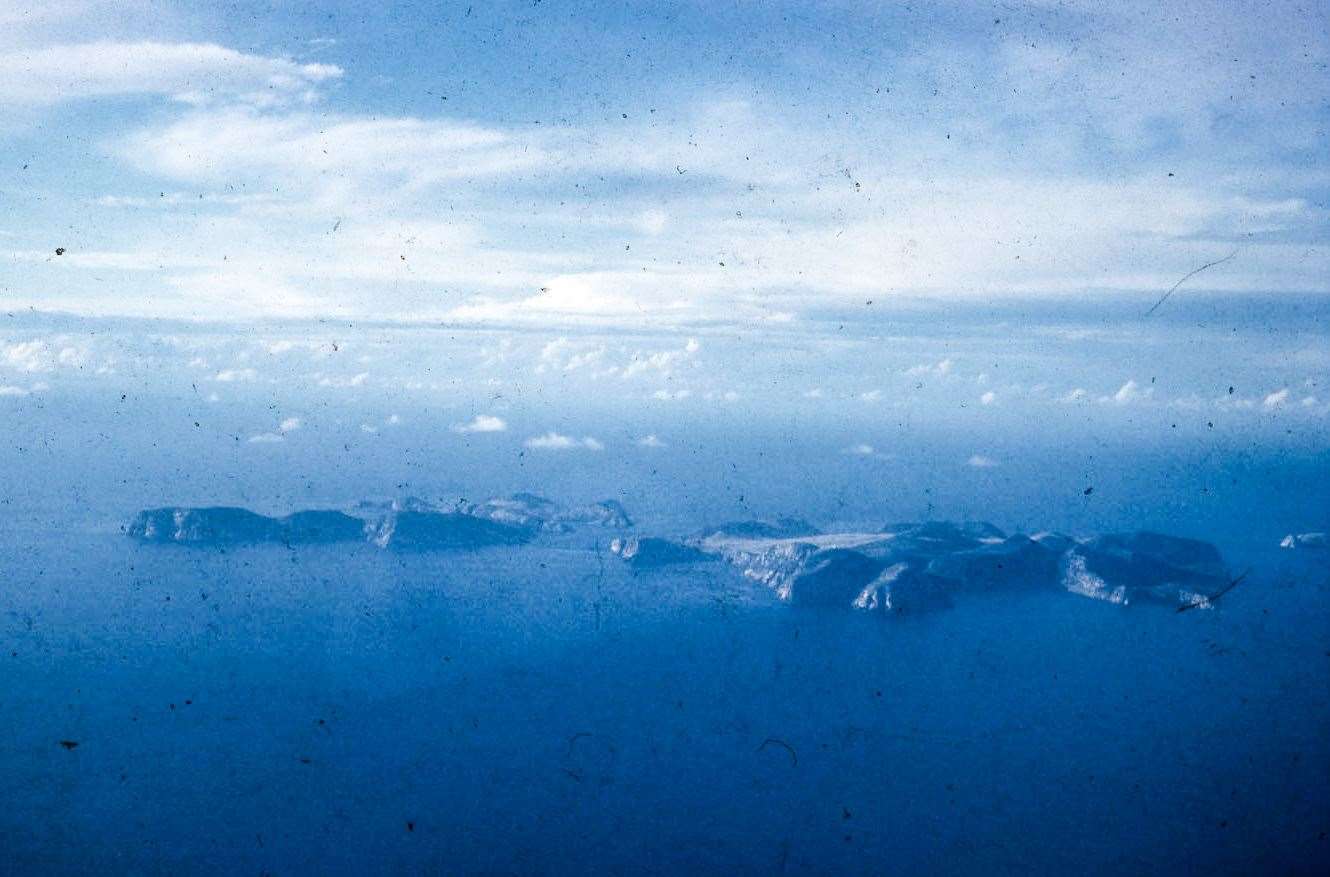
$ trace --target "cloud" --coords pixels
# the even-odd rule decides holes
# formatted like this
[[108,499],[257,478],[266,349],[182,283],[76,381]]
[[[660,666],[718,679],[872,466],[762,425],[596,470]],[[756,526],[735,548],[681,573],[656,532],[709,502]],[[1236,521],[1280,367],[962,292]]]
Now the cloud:
[[987,391],[981,395],[979,400],[981,404],[986,406],[995,404],[997,398],[995,392],[991,391]]
[[[819,101],[785,101],[778,75],[747,101],[685,87],[657,117],[571,124],[553,107],[540,124],[499,111],[479,122],[463,118],[385,113],[368,81],[357,84],[355,101],[316,113],[302,104],[332,90],[343,70],[198,42],[93,42],[35,48],[13,40],[0,49],[0,101],[34,106],[79,95],[157,94],[184,102],[173,107],[116,106],[101,123],[130,128],[104,142],[144,191],[103,197],[102,209],[179,204],[168,219],[138,214],[143,252],[107,253],[53,268],[81,278],[83,297],[61,299],[65,309],[218,317],[278,315],[445,319],[485,324],[733,325],[784,332],[801,330],[808,311],[857,304],[886,290],[926,296],[1081,295],[1088,289],[1161,289],[1243,240],[1243,255],[1196,278],[1211,290],[1326,290],[1330,259],[1318,189],[1290,181],[1289,158],[1318,146],[1326,97],[1325,47],[1305,35],[1314,14],[1275,1],[1280,12],[1260,17],[1205,3],[1205,29],[1187,28],[1164,12],[1052,11],[1040,4],[979,40],[947,16],[911,51],[818,57],[817,41],[795,43],[791,58],[824,60],[833,79],[853,57],[856,81],[892,82],[892,104],[922,108],[905,121],[879,112],[845,127]],[[26,14],[0,19],[0,32],[26,28],[35,46],[57,34],[70,42],[110,15],[42,15],[40,27],[22,24]],[[114,296],[98,295],[94,262],[143,275],[139,288]],[[859,18],[846,6],[832,29],[871,34],[882,23]],[[173,257],[173,272],[160,273],[161,258],[192,246],[198,255]],[[405,92],[427,84],[407,70],[398,84]],[[1122,90],[1142,69],[1155,73],[1142,87]],[[1256,18],[1279,22],[1269,40]],[[229,253],[228,265],[207,264],[211,253]],[[922,368],[945,375],[946,360]]]
[[257,434],[250,437],[247,441],[253,444],[264,444],[279,443],[284,441],[284,436],[280,434],[271,432]]
[[650,235],[658,235],[664,231],[669,222],[668,214],[660,210],[652,209],[643,212],[638,219],[638,225],[641,230]]
[[31,341],[14,343],[6,346],[0,351],[0,360],[7,366],[22,372],[45,372],[53,370],[54,366],[50,347],[46,342],[36,339]]
[[497,416],[482,414],[478,414],[471,421],[453,425],[452,431],[461,434],[502,432],[507,430],[508,426],[505,420]]
[[949,358],[945,358],[933,364],[922,364],[916,365],[905,370],[906,375],[916,377],[930,375],[945,376],[949,374],[953,367],[953,361]]
[[1286,387],[1270,393],[1263,400],[1263,407],[1267,409],[1273,409],[1281,406],[1289,399],[1290,393],[1290,389]]
[[604,445],[593,437],[585,437],[580,440],[551,431],[543,435],[527,439],[524,444],[529,449],[561,450],[581,448],[596,451],[603,450]]
[[567,372],[573,372],[588,366],[596,366],[603,361],[608,352],[608,348],[602,344],[589,348],[579,348],[563,336],[550,341],[543,346],[540,353],[540,360],[535,369],[537,374],[552,370]]
[[285,59],[249,54],[209,43],[101,42],[52,46],[0,55],[0,103],[43,104],[114,95],[151,94],[164,95],[183,102],[201,104],[223,99],[241,100],[256,105],[270,105],[294,97],[311,100],[315,86],[342,76],[342,69],[329,64],[301,64]]
[[29,395],[29,391],[21,387],[10,385],[0,385],[0,397],[21,397]]
[[362,372],[354,375],[348,376],[341,375],[337,376],[332,376],[324,375],[319,377],[318,385],[322,387],[339,388],[350,388],[359,387],[365,384],[369,376],[369,372]]
[[182,181],[223,185],[236,178],[279,184],[283,188],[323,197],[337,193],[353,197],[362,190],[366,196],[382,195],[383,190],[397,190],[402,197],[443,183],[513,172],[542,163],[542,152],[531,144],[515,142],[503,130],[447,119],[324,115],[302,112],[275,114],[234,107],[191,113],[164,127],[145,129],[121,141],[117,151],[123,159],[142,170]]
[[1113,395],[1100,397],[1099,402],[1121,405],[1125,405],[1148,399],[1153,395],[1153,387],[1141,388],[1135,380],[1127,380]]
[[636,444],[640,447],[657,449],[669,447],[667,444],[653,433],[642,437],[637,440]]
[[285,434],[298,430],[302,427],[302,420],[297,417],[290,417],[285,419],[279,424],[278,431]]
[[853,456],[874,456],[876,452],[873,446],[865,443],[859,443],[846,448],[842,453]]
[[177,191],[178,192],[161,192],[152,196],[118,195],[105,195],[97,197],[93,203],[100,207],[143,209],[171,209],[179,207],[197,208],[201,206],[244,206],[275,202],[274,196],[267,193],[249,193],[245,194],[225,193],[193,193]]
[[967,461],[967,465],[973,468],[979,468],[983,469],[996,467],[1000,464],[992,458],[984,455],[976,454],[970,457]]
[[635,352],[630,361],[622,370],[622,377],[626,379],[631,378],[641,373],[652,371],[665,375],[671,374],[680,363],[696,354],[702,347],[695,338],[689,338],[681,349],[659,351],[650,353]]
[[256,380],[258,375],[255,369],[249,368],[234,368],[218,371],[212,380],[226,383],[231,382],[251,382]]

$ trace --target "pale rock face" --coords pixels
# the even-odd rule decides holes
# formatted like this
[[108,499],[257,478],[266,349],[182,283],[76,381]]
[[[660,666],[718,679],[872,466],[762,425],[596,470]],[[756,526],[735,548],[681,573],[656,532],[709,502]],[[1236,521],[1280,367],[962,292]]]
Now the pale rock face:
[[553,501],[532,493],[518,493],[507,497],[492,498],[483,502],[464,506],[461,510],[467,514],[501,523],[554,532],[567,532],[581,525],[595,525],[613,529],[631,529],[633,523],[625,508],[617,500],[606,500],[570,509],[563,508]]
[[467,514],[499,523],[523,527],[534,528],[543,527],[557,511],[557,505],[546,498],[527,493],[520,493],[504,498],[492,498],[483,502],[466,506],[462,510]]
[[497,545],[514,545],[530,541],[532,534],[525,528],[456,512],[441,512],[403,511],[393,513],[383,519],[372,531],[372,541],[381,547],[402,550],[473,549]]
[[791,517],[781,517],[773,520],[732,521],[713,527],[706,528],[695,536],[694,539],[706,539],[712,537],[723,537],[757,539],[783,539],[819,535],[820,531],[803,519]]
[[631,529],[634,525],[632,519],[621,503],[611,499],[557,513],[553,519],[556,523],[569,524],[589,524],[614,529]]
[[952,603],[947,591],[945,582],[926,573],[921,573],[917,567],[901,561],[886,568],[860,592],[852,605],[856,609],[864,611],[903,614],[931,611],[950,607]]
[[[1152,602],[1174,605],[1210,605],[1208,596],[1220,593],[1230,582],[1219,552],[1210,543],[1149,532],[1109,534],[1081,540],[1052,532],[1007,536],[990,523],[932,521],[889,525],[877,533],[794,533],[792,525],[779,529],[780,537],[753,535],[771,531],[764,522],[743,522],[712,528],[681,543],[658,544],[634,564],[690,562],[686,548],[696,549],[700,558],[723,558],[746,578],[770,588],[779,599],[801,606],[838,606],[893,613],[925,611],[949,606],[952,598],[963,593],[1060,590],[1116,604]],[[621,555],[632,560],[634,548]]]
[[810,554],[804,561],[803,569],[789,581],[786,593],[781,596],[796,605],[811,606],[850,606],[870,582],[877,578],[883,568],[883,562],[851,549],[834,548]]
[[1229,584],[1228,573],[1216,548],[1208,543],[1149,532],[1106,534],[1085,540],[1069,550],[1063,560],[1064,587],[1073,592],[1121,603],[1144,601],[1184,605],[1197,594],[1213,593]]
[[610,544],[610,551],[628,562],[636,570],[649,569],[684,563],[695,563],[701,561],[714,559],[714,557],[688,545],[657,537],[625,537],[614,539]]
[[206,507],[202,508],[160,508],[141,512],[130,525],[128,534],[147,543],[201,544],[223,546],[278,541],[282,535],[282,526],[278,520],[240,508],[228,507]]
[[1309,532],[1300,534],[1288,534],[1280,543],[1280,547],[1287,549],[1299,548],[1312,549],[1325,549],[1330,548],[1330,539],[1325,532]]

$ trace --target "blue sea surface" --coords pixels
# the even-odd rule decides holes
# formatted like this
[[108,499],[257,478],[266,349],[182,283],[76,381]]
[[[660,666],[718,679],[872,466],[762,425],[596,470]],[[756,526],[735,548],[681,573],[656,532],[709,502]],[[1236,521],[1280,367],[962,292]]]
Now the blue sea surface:
[[498,548],[459,553],[392,554],[370,545],[212,549],[141,545],[115,532],[6,539],[0,770],[2,873],[960,873],[1315,873],[1327,857],[1330,804],[1330,608],[1325,570],[1269,550],[1258,574],[1212,609],[1186,613],[1043,594],[976,596],[945,612],[893,619],[833,610],[795,609],[716,567],[633,573],[594,546]]

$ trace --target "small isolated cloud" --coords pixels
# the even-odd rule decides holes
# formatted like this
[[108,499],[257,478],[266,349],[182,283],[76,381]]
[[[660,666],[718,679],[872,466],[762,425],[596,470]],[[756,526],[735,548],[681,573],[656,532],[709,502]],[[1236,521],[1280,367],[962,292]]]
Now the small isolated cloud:
[[653,433],[639,438],[636,443],[639,447],[650,448],[664,448],[669,446]]
[[985,455],[975,454],[968,459],[967,465],[973,468],[979,468],[984,469],[997,467],[1000,464],[994,459]]
[[384,422],[385,425],[390,426],[395,426],[401,424],[401,419],[399,415],[395,414],[391,414]]
[[290,417],[283,420],[279,425],[278,432],[283,434],[292,432],[301,428],[303,424],[301,419],[296,417]]
[[219,371],[214,377],[214,380],[218,382],[250,382],[257,379],[257,372],[251,368],[242,368],[238,369],[227,369]]
[[653,236],[661,233],[666,227],[669,221],[669,216],[663,211],[656,209],[652,209],[643,212],[638,218],[638,224],[642,231]]
[[264,444],[279,443],[284,441],[284,436],[277,433],[268,432],[251,436],[248,440],[248,443],[255,444]]
[[20,397],[29,395],[29,391],[21,387],[15,386],[0,386],[0,397]]
[[360,426],[361,431],[370,434],[377,434],[379,430],[376,426],[366,423],[362,423]]
[[931,375],[944,376],[950,373],[953,367],[953,361],[949,358],[945,358],[934,364],[920,364],[906,369],[905,375],[917,377]]
[[864,443],[858,443],[847,448],[842,452],[848,455],[855,456],[862,456],[866,457],[875,455],[875,449],[872,445]]
[[541,351],[540,360],[535,369],[537,374],[553,371],[571,372],[586,368],[595,368],[601,365],[609,353],[608,348],[603,345],[587,348],[579,347],[565,337],[559,337],[545,344]]
[[603,444],[594,438],[586,437],[578,439],[551,431],[543,435],[527,439],[525,443],[526,448],[544,450],[565,450],[581,448],[596,451],[604,450]]
[[1286,387],[1270,393],[1263,400],[1263,407],[1267,409],[1273,409],[1282,406],[1288,399],[1290,395],[1290,390]]
[[1076,403],[1084,401],[1089,398],[1089,393],[1083,388],[1077,387],[1061,397],[1061,401],[1065,403]]
[[878,389],[875,389],[870,391],[866,391],[859,394],[859,399],[866,402],[875,402],[880,400],[882,396],[882,391]]
[[818,399],[823,398],[824,394],[823,390],[820,388],[813,388],[803,393],[803,397],[807,399]]
[[1152,387],[1143,389],[1133,380],[1128,380],[1111,396],[1100,397],[1100,402],[1124,405],[1150,398],[1154,392]]
[[992,391],[987,391],[981,395],[979,402],[983,405],[993,405],[996,401],[996,394]]
[[666,377],[672,374],[684,363],[694,357],[701,349],[701,343],[695,338],[689,338],[681,349],[666,350],[649,353],[639,351],[634,353],[628,363],[621,369],[621,378],[629,379],[641,374],[657,372]]
[[453,431],[460,434],[481,433],[493,433],[506,431],[508,427],[506,421],[499,417],[490,415],[480,414],[467,423],[456,424],[452,427]]
[[344,388],[358,387],[363,385],[367,380],[369,376],[369,372],[362,372],[351,376],[324,376],[319,379],[318,383],[321,387]]

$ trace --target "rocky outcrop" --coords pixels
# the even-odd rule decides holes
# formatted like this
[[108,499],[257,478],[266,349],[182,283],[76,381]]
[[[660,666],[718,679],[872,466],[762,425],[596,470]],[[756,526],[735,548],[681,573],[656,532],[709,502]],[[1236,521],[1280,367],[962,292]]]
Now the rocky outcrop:
[[696,542],[713,537],[751,539],[780,539],[818,535],[819,531],[808,522],[800,518],[788,517],[781,517],[771,520],[752,520],[727,522],[717,526],[705,528],[693,537]]
[[420,511],[403,511],[390,514],[372,526],[369,532],[373,542],[381,547],[409,551],[452,549],[472,549],[498,545],[515,545],[530,541],[532,534],[529,528],[456,512]]
[[281,521],[241,508],[220,506],[196,508],[161,508],[146,510],[138,514],[128,528],[129,535],[142,541],[151,543],[224,546],[280,541],[284,531]]
[[736,567],[743,576],[771,588],[780,599],[802,606],[841,606],[892,613],[925,611],[949,605],[952,599],[964,594],[1058,589],[1115,603],[1154,602],[1201,607],[1231,582],[1218,550],[1209,543],[1150,532],[1121,533],[1078,539],[1051,532],[1008,536],[991,523],[930,521],[892,524],[875,533],[820,533],[810,527],[802,534],[797,519],[781,519],[780,523],[741,522],[707,530],[680,543],[643,539],[633,542],[648,548],[616,552],[640,566],[680,563],[719,557]]
[[1150,532],[1135,532],[1102,535],[1081,541],[1066,551],[1061,561],[1063,587],[1075,593],[1119,604],[1144,601],[1175,605],[1191,603],[1226,586],[1230,579],[1217,549],[1209,543]]
[[610,545],[611,552],[628,562],[636,570],[651,569],[671,565],[696,562],[715,559],[714,555],[707,554],[689,545],[657,537],[627,537],[614,539]]

